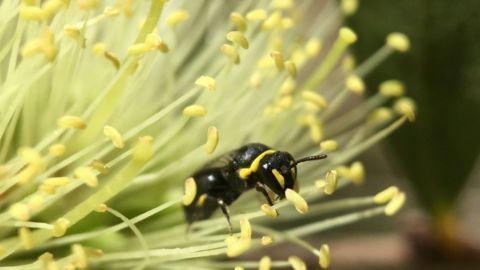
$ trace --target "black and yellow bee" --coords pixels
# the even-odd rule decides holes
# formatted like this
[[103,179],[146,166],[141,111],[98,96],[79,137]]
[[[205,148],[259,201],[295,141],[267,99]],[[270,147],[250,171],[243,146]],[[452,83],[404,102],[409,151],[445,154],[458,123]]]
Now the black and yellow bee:
[[281,199],[285,198],[285,191],[288,189],[298,190],[297,173],[297,164],[306,161],[323,159],[327,157],[325,154],[310,156],[295,160],[290,153],[282,151],[276,151],[263,144],[257,143],[251,143],[222,156],[195,172],[191,177],[195,181],[196,189],[194,199],[186,205],[184,203],[184,210],[187,223],[190,225],[195,221],[207,219],[220,207],[229,224],[230,231],[232,231],[228,206],[234,202],[243,192],[253,188],[262,193],[270,205],[273,205],[272,200],[268,194],[267,189],[277,195],[277,199]]

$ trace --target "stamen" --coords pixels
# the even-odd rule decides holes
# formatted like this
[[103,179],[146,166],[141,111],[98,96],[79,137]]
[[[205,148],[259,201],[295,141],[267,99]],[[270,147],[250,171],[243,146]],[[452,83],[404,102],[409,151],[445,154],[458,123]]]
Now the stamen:
[[35,6],[20,5],[20,9],[19,14],[22,19],[26,20],[37,21],[41,21],[46,19],[47,15],[44,10],[39,7]]
[[294,205],[296,209],[299,213],[304,214],[307,212],[308,212],[308,205],[304,198],[299,194],[298,193],[291,189],[288,189],[285,191],[286,199],[289,201]]
[[287,71],[292,78],[296,78],[297,74],[297,70],[296,66],[294,62],[290,60],[288,60],[284,62],[285,67],[287,70]]
[[224,55],[225,55],[235,64],[239,64],[240,62],[240,58],[238,53],[236,49],[232,46],[227,44],[223,44],[220,49]]
[[330,266],[331,262],[331,258],[330,249],[328,245],[327,244],[323,244],[320,248],[318,256],[319,258],[319,266],[320,264],[321,268],[326,269]]
[[219,133],[217,128],[213,126],[209,126],[207,131],[207,135],[206,150],[207,154],[212,154],[215,150],[218,144],[219,140]]
[[326,140],[321,142],[320,143],[320,149],[326,151],[335,151],[337,149],[338,145],[337,141],[335,140]]
[[354,15],[358,8],[358,0],[342,0],[340,4],[340,8],[344,16],[349,16]]
[[186,179],[184,185],[185,190],[185,194],[182,199],[183,205],[188,206],[192,204],[195,198],[197,190],[196,183],[194,179],[195,178],[189,177],[191,178]]
[[276,67],[278,71],[282,71],[285,68],[284,61],[282,54],[278,51],[272,51],[270,55],[271,57],[274,61]]
[[271,266],[271,258],[268,256],[264,256],[260,259],[259,264],[259,270],[270,270]]
[[387,216],[392,216],[396,214],[402,207],[404,204],[406,200],[406,196],[405,193],[401,192],[397,194],[396,194],[389,203],[385,206],[385,210],[384,211]]
[[179,10],[172,12],[172,14],[167,17],[166,21],[166,25],[172,28],[173,28],[180,23],[185,21],[189,18],[189,14],[188,11],[184,10]]
[[110,168],[110,167],[101,161],[95,159],[90,162],[89,167],[90,167],[96,171],[101,174],[105,174],[109,172]]
[[210,91],[215,91],[216,89],[216,82],[214,78],[207,76],[200,76],[195,82],[196,85],[203,87]]
[[81,117],[77,116],[67,115],[69,116],[64,116],[59,119],[58,119],[57,123],[58,127],[63,128],[80,129],[78,130],[84,129],[87,127],[86,123]]
[[109,138],[112,142],[112,143],[116,148],[121,149],[125,146],[122,136],[118,130],[111,126],[108,126],[108,125],[104,127],[103,132],[105,136]]
[[301,96],[302,94],[302,98],[312,103],[320,109],[324,109],[327,105],[327,103],[325,99],[320,95],[315,92],[307,90],[303,91],[302,90]]
[[230,41],[241,46],[244,49],[248,49],[249,47],[249,43],[247,39],[245,37],[242,32],[238,31],[233,31],[228,33],[227,34],[226,36],[229,41]]
[[149,136],[143,136],[138,138],[138,141],[133,150],[133,159],[138,162],[145,163],[149,161],[152,158],[153,154],[153,150],[152,145],[153,141],[153,137]]
[[183,110],[183,115],[189,117],[202,117],[206,115],[208,111],[204,106],[195,104],[185,107]]
[[79,167],[75,169],[74,172],[75,177],[83,182],[88,186],[90,187],[94,187],[98,186],[98,179],[91,167]]
[[265,20],[267,17],[267,12],[263,9],[256,9],[247,13],[246,18],[247,20],[252,21],[258,21]]
[[238,31],[243,32],[245,32],[247,28],[247,23],[245,19],[241,14],[234,12],[230,14],[230,19],[233,23]]
[[262,236],[261,240],[261,244],[264,246],[265,246],[269,245],[273,243],[273,238],[270,236]]
[[238,238],[235,236],[230,236],[225,239],[225,241],[227,248],[226,253],[228,257],[236,257],[242,254],[248,250],[250,248],[251,244],[251,239],[247,238]]
[[42,264],[42,269],[45,270],[56,270],[60,269],[56,263],[53,258],[53,256],[50,252],[46,252],[44,253],[38,257]]
[[296,256],[289,256],[288,259],[288,261],[294,270],[306,270],[306,265],[304,261],[298,257]]
[[280,28],[281,27],[281,23],[282,15],[279,11],[276,11],[271,14],[265,20],[262,25],[262,30],[267,31],[269,31],[276,28]]
[[398,97],[403,95],[405,91],[404,86],[402,82],[397,80],[389,80],[382,82],[379,87],[379,90],[382,95],[386,97]]
[[274,0],[271,2],[271,6],[275,9],[284,10],[289,9],[293,7],[294,3],[292,0]]
[[312,58],[316,56],[320,53],[322,46],[322,45],[319,39],[317,38],[312,38],[308,40],[305,46],[305,52],[308,57]]
[[396,101],[393,107],[395,111],[407,117],[409,121],[413,122],[415,120],[415,116],[416,106],[414,101],[410,98],[404,97],[405,98],[401,98]]
[[268,216],[274,218],[278,216],[279,214],[277,210],[273,208],[268,204],[262,204],[261,206],[261,210]]
[[78,0],[78,4],[80,8],[86,11],[91,9],[95,9],[99,4],[100,1],[98,0]]
[[28,202],[28,206],[32,211],[36,211],[40,209],[43,205],[44,200],[43,196],[42,196],[38,194],[33,194]]
[[377,204],[384,204],[392,200],[392,198],[398,194],[399,192],[399,191],[398,187],[394,186],[392,186],[378,193],[374,196],[374,202]]
[[356,161],[350,166],[349,173],[349,177],[354,184],[359,185],[363,184],[364,182],[365,176],[365,172],[364,167],[362,163],[358,161]]
[[10,206],[9,211],[10,215],[14,218],[21,221],[26,221],[30,219],[30,213],[29,209],[27,205],[23,203],[14,203],[14,204]]
[[108,208],[109,207],[105,204],[103,203],[99,205],[95,208],[95,210],[94,211],[99,213],[103,213],[107,212]]
[[88,265],[87,256],[84,248],[79,244],[73,244],[71,248],[73,254],[74,260],[74,264],[76,268],[82,269],[86,269]]
[[243,218],[240,220],[241,236],[239,236],[243,239],[251,239],[252,234],[252,230],[251,225],[248,219],[247,218]]
[[367,123],[370,125],[380,125],[385,123],[393,118],[393,113],[391,109],[389,108],[384,107],[380,107],[376,109],[367,117]]
[[49,154],[54,157],[59,157],[65,154],[66,148],[64,144],[55,144],[49,147]]
[[52,235],[55,237],[60,237],[64,235],[69,226],[71,222],[65,218],[60,218],[53,224]]
[[365,85],[363,81],[359,76],[355,75],[350,75],[346,80],[346,87],[351,91],[356,94],[361,95],[364,93],[365,89]]
[[326,184],[324,188],[324,193],[328,195],[330,195],[334,193],[336,189],[337,185],[337,173],[335,170],[331,170],[326,173],[325,180]]
[[23,227],[18,230],[18,234],[22,244],[24,248],[28,250],[32,248],[33,248],[33,240],[32,235],[30,229],[26,228],[27,227]]
[[409,39],[405,34],[401,33],[392,33],[387,36],[387,38],[386,42],[388,46],[400,52],[407,52],[410,48],[410,43]]

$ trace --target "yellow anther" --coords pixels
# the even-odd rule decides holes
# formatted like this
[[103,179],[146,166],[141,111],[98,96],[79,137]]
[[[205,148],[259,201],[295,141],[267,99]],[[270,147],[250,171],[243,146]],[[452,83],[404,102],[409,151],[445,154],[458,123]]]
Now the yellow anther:
[[243,218],[240,220],[241,236],[239,236],[243,239],[251,239],[252,234],[252,230],[251,225],[248,219],[247,218]]
[[239,55],[237,51],[233,46],[227,44],[223,44],[225,45],[222,45],[220,49],[221,49],[222,53],[228,57],[234,64],[238,64],[240,63],[240,59]]
[[260,259],[259,264],[259,270],[270,270],[271,266],[271,258],[268,256],[264,256]]
[[52,195],[56,193],[56,189],[52,186],[44,185],[46,184],[42,184],[38,187],[38,191],[48,194]]
[[43,196],[38,194],[33,194],[28,202],[28,209],[29,207],[32,211],[36,211],[38,210],[43,206],[44,200]]
[[261,206],[261,210],[268,216],[274,218],[278,216],[279,215],[278,211],[268,204],[262,204]]
[[90,162],[89,167],[90,167],[95,170],[99,173],[104,174],[108,173],[110,167],[101,161],[95,159]]
[[323,136],[323,132],[322,125],[318,122],[313,122],[308,125],[310,133],[310,136],[312,140],[314,143],[318,143],[322,140]]
[[277,11],[269,15],[263,23],[262,26],[262,30],[267,31],[274,29],[277,29],[282,27],[281,23],[282,21],[282,16],[281,12]]
[[262,236],[261,240],[261,244],[264,246],[265,246],[269,245],[273,243],[273,238],[270,236]]
[[106,53],[107,48],[106,44],[102,42],[98,42],[94,44],[92,48],[92,52],[98,55],[104,55],[105,51]]
[[42,267],[43,270],[56,270],[60,269],[54,260],[52,254],[48,252],[46,252],[44,253],[37,258],[41,261]]
[[137,142],[133,150],[133,159],[137,162],[145,163],[151,159],[153,155],[153,137],[149,136],[141,136],[143,137],[139,137]]
[[282,30],[283,29],[289,29],[293,28],[295,24],[293,19],[292,18],[286,17],[287,18],[282,18],[281,23]]
[[127,51],[128,55],[137,55],[146,53],[150,51],[151,51],[151,47],[144,43],[137,43],[129,47]]
[[75,244],[70,248],[72,249],[74,264],[76,268],[74,269],[86,269],[88,265],[87,256],[87,255],[84,248],[79,244]]
[[45,162],[39,152],[33,148],[27,147],[23,147],[19,148],[18,153],[19,157],[26,163],[36,166],[40,170],[44,169],[45,163]]
[[285,180],[282,174],[275,169],[272,169],[272,173],[277,181],[283,189],[285,186]]
[[365,85],[363,81],[359,76],[355,75],[351,75],[347,77],[346,81],[346,85],[347,89],[353,92],[353,93],[358,94],[360,95],[364,93],[365,89]]
[[55,193],[57,188],[67,185],[70,183],[70,179],[67,177],[53,177],[45,180],[41,186],[40,184],[39,190],[46,193],[50,194],[54,194]]
[[339,31],[339,39],[347,44],[352,44],[356,42],[357,38],[357,36],[355,32],[351,29],[347,27],[342,27]]
[[415,119],[415,115],[416,107],[415,102],[410,98],[404,97],[399,99],[395,102],[395,103],[393,107],[396,112],[407,117],[409,121],[414,121]]
[[388,97],[398,97],[403,95],[405,91],[404,86],[402,82],[397,80],[389,80],[382,82],[379,87],[379,90],[382,95]]
[[151,33],[146,36],[145,43],[144,43],[148,48],[148,49],[152,51],[157,49],[165,53],[169,51],[167,44],[163,42],[163,41],[160,36],[156,33]]
[[392,33],[387,36],[386,42],[387,46],[391,47],[391,48],[400,52],[407,52],[410,48],[410,43],[409,39],[405,34],[401,33]]
[[301,67],[305,64],[308,59],[306,52],[300,49],[295,49],[297,50],[294,50],[291,56],[292,61],[298,66],[296,67]]
[[322,190],[324,189],[326,185],[326,181],[322,179],[315,181],[314,184],[317,190]]
[[116,69],[119,69],[120,65],[121,64],[119,59],[116,55],[111,52],[107,51],[105,51],[103,55],[104,55],[105,58],[111,62]]
[[265,20],[267,17],[267,12],[263,9],[256,9],[247,13],[246,18],[247,20],[252,21],[256,21]]
[[280,87],[280,94],[283,95],[288,95],[292,94],[295,89],[296,85],[295,81],[291,78],[287,78],[282,84]]
[[404,204],[406,200],[406,197],[405,193],[401,192],[397,194],[396,194],[385,207],[384,211],[387,216],[392,216],[396,214],[402,207]]
[[251,244],[251,239],[247,238],[238,238],[234,236],[230,236],[225,239],[225,241],[227,248],[226,253],[228,257],[235,257],[240,255],[247,251],[250,248]]
[[247,39],[245,37],[242,32],[238,31],[232,31],[228,33],[227,32],[226,38],[233,43],[240,45],[242,48],[247,49],[249,48],[249,43]]
[[365,171],[364,167],[362,163],[358,161],[355,162],[351,164],[349,171],[349,175],[352,182],[357,185],[360,185],[364,183],[365,175]]
[[278,104],[280,107],[285,109],[290,107],[291,106],[293,101],[293,97],[289,95],[287,96],[282,97],[278,103]]
[[27,227],[23,227],[18,230],[18,234],[21,242],[24,248],[28,250],[29,249],[33,248],[33,240],[32,235],[30,229],[26,228]]
[[245,32],[247,28],[247,23],[245,19],[241,14],[237,13],[233,12],[235,13],[231,13],[230,18],[230,19],[233,23],[238,31],[243,32]]
[[207,154],[212,154],[215,150],[218,144],[219,140],[219,133],[217,128],[213,126],[209,126],[207,132],[207,141],[205,146]]
[[98,0],[78,0],[79,7],[84,10],[86,10],[93,9],[97,7],[100,1]]
[[301,95],[303,99],[312,103],[317,107],[320,109],[326,108],[328,104],[324,97],[312,91],[306,90],[304,91],[302,91]]
[[166,25],[172,28],[185,21],[189,18],[189,15],[188,11],[184,10],[179,10],[172,12],[166,19]]
[[285,193],[286,197],[286,199],[294,205],[296,209],[299,213],[304,214],[308,211],[308,205],[304,198],[299,194],[293,190],[291,189],[287,189]]
[[125,145],[122,136],[118,130],[111,126],[108,126],[108,125],[104,127],[103,132],[105,136],[109,138],[112,142],[112,143],[116,148],[120,149],[124,148]]
[[337,149],[338,145],[337,141],[333,140],[327,140],[320,142],[320,148],[321,150],[330,151],[335,151]]
[[319,54],[320,51],[322,46],[320,40],[317,38],[311,38],[307,43],[305,46],[305,52],[308,57],[313,57]]
[[289,264],[291,265],[294,270],[306,270],[306,265],[304,261],[298,257],[296,256],[289,256],[288,259]]
[[294,62],[290,60],[288,60],[284,62],[285,68],[286,66],[287,71],[292,78],[296,78],[297,74],[297,70],[296,66]]
[[42,30],[42,34],[40,38],[35,39],[28,42],[22,47],[21,54],[24,57],[29,57],[40,53],[44,55],[50,61],[54,60],[57,53],[57,49],[54,43],[54,34],[49,28],[45,27]]
[[330,266],[331,262],[331,258],[330,249],[328,245],[327,244],[323,244],[320,249],[319,252],[318,256],[319,258],[319,264],[321,268],[326,269]]
[[75,177],[85,183],[87,186],[92,187],[96,187],[98,184],[98,179],[96,175],[91,167],[79,167],[75,169],[74,172]]
[[250,78],[250,85],[255,88],[260,88],[262,83],[262,75],[259,71],[255,71]]
[[66,6],[66,2],[61,0],[48,0],[42,4],[42,9],[44,12],[46,17],[49,18],[56,13],[62,8]]
[[53,144],[53,145],[49,147],[49,154],[54,157],[59,157],[65,154],[66,148],[64,144]]
[[182,201],[183,205],[188,206],[192,204],[196,196],[197,190],[196,182],[195,182],[194,178],[190,177],[191,178],[186,179],[184,184],[185,194],[182,199]]
[[183,111],[183,115],[187,117],[202,117],[206,115],[208,111],[204,106],[194,104],[196,105],[191,105],[184,108]]
[[377,125],[382,124],[392,119],[393,115],[392,109],[384,107],[380,107],[376,109],[371,113],[370,114],[367,119],[367,122],[372,125]]
[[331,170],[326,173],[325,180],[326,184],[324,188],[324,193],[328,195],[330,195],[334,193],[336,189],[338,180],[337,178],[337,174],[336,170]]
[[374,202],[377,204],[384,204],[392,200],[392,198],[396,196],[399,192],[399,191],[398,187],[394,186],[392,186],[378,193],[374,196]]
[[196,79],[195,84],[199,86],[203,87],[210,91],[215,91],[216,89],[216,83],[215,79],[209,76],[200,76],[200,77]]
[[272,51],[270,55],[274,62],[277,69],[278,70],[280,71],[284,69],[285,68],[284,64],[284,60],[282,55],[281,53],[277,51]]
[[74,25],[68,25],[68,24],[63,27],[63,31],[65,35],[73,39],[78,40],[82,38],[81,29],[78,27]]
[[93,210],[99,213],[104,213],[108,210],[108,206],[105,204],[103,203],[99,205]]
[[21,185],[23,185],[31,181],[39,172],[43,171],[43,167],[31,164],[30,164],[19,172],[18,177],[18,183]]
[[104,15],[108,17],[113,17],[119,15],[120,11],[119,9],[115,7],[108,6],[106,7],[105,8],[103,12]]
[[274,0],[271,2],[271,6],[275,9],[279,9],[283,10],[292,8],[294,3],[293,0]]
[[342,12],[345,16],[349,16],[354,15],[358,8],[358,0],[342,0],[340,6]]
[[26,221],[30,219],[30,211],[27,205],[23,203],[14,203],[14,204],[10,206],[9,211],[10,215],[17,220]]
[[20,5],[20,9],[19,14],[21,19],[28,20],[39,21],[47,19],[47,15],[43,9],[39,7],[35,6]]
[[58,218],[53,225],[52,234],[55,237],[59,237],[63,236],[66,232],[71,222],[68,220],[64,218]]
[[80,117],[78,116],[67,115],[62,117],[57,120],[57,126],[60,128],[66,128],[77,129],[82,130],[80,129],[85,129],[87,126],[86,122]]

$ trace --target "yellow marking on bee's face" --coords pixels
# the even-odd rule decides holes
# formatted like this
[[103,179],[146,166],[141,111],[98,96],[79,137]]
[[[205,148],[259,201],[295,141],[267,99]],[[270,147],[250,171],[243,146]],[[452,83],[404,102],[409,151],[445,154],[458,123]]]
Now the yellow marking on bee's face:
[[248,179],[248,176],[252,173],[250,169],[251,168],[243,168],[239,170],[239,174],[240,178],[244,180]]
[[200,207],[204,205],[207,195],[208,194],[202,194],[198,199],[196,205],[198,207]]
[[275,169],[272,169],[272,172],[274,176],[277,181],[281,186],[283,188],[285,188],[285,180],[282,174]]
[[249,175],[252,173],[257,171],[260,164],[260,162],[265,156],[273,154],[276,151],[271,149],[263,152],[256,157],[250,165],[250,167],[248,168],[241,168],[238,173],[241,179],[245,180],[248,179]]

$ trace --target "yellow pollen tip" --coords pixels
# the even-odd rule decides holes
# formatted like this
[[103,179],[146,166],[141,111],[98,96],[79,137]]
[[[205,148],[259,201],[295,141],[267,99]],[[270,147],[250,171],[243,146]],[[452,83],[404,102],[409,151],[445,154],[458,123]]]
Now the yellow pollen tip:
[[59,157],[65,154],[66,149],[65,145],[61,144],[55,144],[49,147],[49,154],[54,157]]
[[9,207],[9,214],[15,219],[23,221],[26,221],[30,219],[30,211],[27,205],[23,203],[15,203]]
[[207,76],[200,76],[200,77],[196,79],[195,84],[199,86],[203,87],[210,91],[215,91],[216,89],[216,82],[214,78]]
[[196,196],[197,190],[196,182],[195,182],[194,178],[190,177],[191,178],[186,179],[184,184],[185,194],[182,198],[182,201],[183,205],[188,206],[192,204]]
[[379,87],[379,90],[382,95],[388,97],[398,97],[403,95],[405,91],[404,86],[402,82],[397,80],[389,80],[382,82]]
[[66,25],[63,27],[63,31],[65,35],[73,39],[78,39],[82,37],[81,33],[80,28],[74,25]]
[[293,19],[291,18],[282,18],[281,23],[281,27],[284,29],[289,29],[293,28],[295,24]]
[[24,248],[28,250],[29,249],[33,248],[33,240],[32,235],[30,229],[26,228],[27,227],[23,227],[18,230],[18,234],[22,244]]
[[55,237],[60,237],[64,235],[70,224],[70,221],[64,218],[60,218],[53,224],[52,235]]
[[226,253],[228,257],[236,257],[242,254],[248,250],[250,248],[251,244],[251,239],[247,238],[238,238],[234,236],[230,236],[225,239],[225,241],[227,248]]
[[274,0],[271,2],[271,6],[275,9],[285,10],[288,9],[292,8],[294,4],[294,1],[292,0]]
[[86,269],[88,265],[87,256],[87,255],[84,248],[79,244],[73,244],[71,248],[73,254],[74,262],[75,269]]
[[98,179],[91,167],[79,167],[75,169],[74,173],[75,177],[83,182],[88,186],[90,187],[94,187],[98,186]]
[[338,148],[338,144],[337,141],[333,140],[326,140],[321,142],[320,143],[320,149],[326,151],[334,151]]
[[296,66],[294,62],[290,60],[288,60],[284,62],[285,68],[286,66],[287,71],[292,78],[296,78],[297,74],[297,70]]
[[152,33],[148,34],[145,40],[145,44],[149,51],[152,51],[157,49],[164,53],[168,52],[169,49],[166,43],[163,42],[163,41],[157,33]]
[[95,209],[94,211],[100,213],[104,213],[108,210],[108,206],[106,204],[102,203],[103,204],[98,205]]
[[306,270],[306,265],[304,261],[298,257],[296,256],[289,256],[288,259],[289,264],[291,265],[294,270]]
[[324,97],[312,91],[306,90],[304,91],[302,91],[301,96],[304,100],[308,101],[315,105],[317,107],[321,109],[325,108],[328,104]]
[[295,89],[296,85],[295,81],[291,78],[287,78],[282,84],[280,88],[280,94],[283,95],[289,95],[293,93]]
[[127,51],[128,55],[138,55],[143,54],[150,51],[151,49],[151,47],[144,43],[137,43],[130,46]]
[[125,145],[122,136],[118,130],[111,126],[108,126],[108,125],[104,127],[103,132],[105,136],[111,140],[113,145],[117,148],[120,149],[124,148]]
[[318,256],[319,258],[319,264],[322,269],[326,269],[330,266],[331,262],[331,258],[330,249],[328,245],[327,244],[323,244],[320,249],[319,252]]
[[350,167],[349,172],[349,176],[352,182],[357,185],[360,185],[364,183],[365,175],[365,171],[364,167],[362,163],[358,161],[355,161]]
[[189,17],[189,15],[188,11],[184,10],[178,10],[176,11],[175,11],[167,17],[166,22],[165,20],[166,25],[172,28],[174,28],[174,27],[182,22],[186,21]]
[[347,27],[342,27],[339,31],[339,39],[346,43],[347,45],[355,43],[357,40],[357,36],[355,32],[351,29]]
[[99,0],[78,0],[78,4],[80,8],[80,9],[85,10],[95,9],[99,4]]
[[354,15],[358,8],[358,0],[342,0],[340,4],[340,8],[342,12],[345,16],[349,16]]
[[46,11],[41,8],[36,6],[32,6],[22,5],[21,4],[19,14],[21,19],[27,20],[38,21],[45,20],[47,17]]
[[318,55],[321,49],[322,45],[319,39],[317,38],[313,38],[309,40],[308,41],[305,46],[305,52],[308,57],[313,57]]
[[223,44],[220,49],[222,53],[228,57],[234,64],[239,64],[240,62],[240,58],[238,53],[236,49],[232,46],[227,44]]
[[377,204],[384,204],[392,200],[392,198],[398,194],[399,192],[399,191],[398,187],[394,186],[392,186],[378,193],[374,196],[374,202]]
[[251,239],[252,234],[252,230],[251,225],[248,219],[244,218],[243,217],[240,221],[241,235],[240,237],[243,239]]
[[252,21],[258,21],[265,20],[267,17],[267,12],[263,9],[256,9],[247,13],[246,18],[247,20]]
[[376,109],[367,117],[367,122],[372,125],[377,125],[382,124],[392,119],[393,115],[393,113],[392,109],[384,107],[380,107]]
[[110,167],[101,161],[95,159],[90,162],[89,167],[90,167],[99,173],[104,174],[108,173]]
[[70,183],[70,179],[67,177],[54,177],[44,180],[44,181],[42,186],[47,189],[41,191],[48,191],[50,187],[53,191],[59,187],[65,186],[69,184]]
[[36,211],[40,209],[43,206],[44,200],[43,196],[42,196],[38,194],[34,194],[30,199],[28,203],[28,206],[31,210]]
[[265,246],[269,245],[273,243],[273,238],[270,236],[262,236],[261,241],[261,245]]
[[326,184],[324,188],[324,193],[328,195],[330,195],[334,193],[336,189],[338,180],[336,170],[331,170],[326,173],[325,180]]
[[281,71],[285,68],[284,64],[284,60],[282,55],[281,53],[277,51],[272,51],[270,55],[274,62],[277,69],[277,70]]
[[107,49],[107,45],[105,43],[101,42],[96,42],[92,47],[92,52],[98,55],[104,55]]
[[151,159],[153,155],[153,145],[152,147],[153,141],[153,137],[149,136],[141,136],[143,137],[139,137],[137,142],[133,150],[133,158],[135,161],[145,163]]
[[264,256],[260,259],[259,264],[259,270],[270,270],[271,266],[271,258],[268,256]]
[[56,270],[60,269],[54,260],[52,254],[48,252],[46,252],[44,253],[38,257],[42,265],[42,269],[45,270]]
[[235,26],[237,30],[241,32],[245,32],[247,28],[247,23],[245,19],[241,14],[237,13],[233,12],[235,13],[231,13],[230,18],[230,19]]
[[410,48],[410,41],[408,37],[405,34],[401,33],[392,33],[387,36],[386,42],[387,46],[388,46],[395,50],[404,53],[402,52],[407,52]]
[[286,199],[294,205],[296,209],[299,213],[304,214],[307,212],[308,212],[308,205],[304,198],[298,193],[291,189],[288,189],[285,191]]
[[267,31],[278,28],[281,28],[282,16],[280,12],[279,11],[275,11],[277,12],[273,12],[263,23],[262,26],[262,30]]
[[209,126],[207,132],[207,141],[205,146],[207,154],[212,154],[215,150],[218,144],[219,140],[219,132],[217,128],[213,126]]
[[384,211],[387,216],[392,216],[396,214],[402,207],[404,204],[406,200],[406,196],[405,193],[401,192],[397,194],[391,199],[391,200],[385,207]]
[[347,77],[346,81],[346,85],[347,89],[351,91],[356,94],[360,95],[364,93],[365,89],[365,85],[363,81],[359,76],[355,75],[351,75]]
[[415,116],[416,106],[414,101],[410,98],[404,97],[405,98],[401,98],[396,101],[393,107],[396,112],[407,117],[409,121],[413,122],[415,120]]
[[183,111],[183,115],[187,117],[202,117],[206,115],[208,111],[207,110],[204,106],[194,104],[196,105],[191,105],[184,108]]
[[279,215],[278,211],[268,204],[262,204],[261,206],[261,210],[268,216],[274,218],[278,216]]
[[66,115],[68,116],[64,116],[57,120],[57,126],[60,128],[68,128],[81,130],[86,128],[87,126],[86,122],[80,117],[78,116]]
[[227,33],[226,38],[227,36],[227,40],[231,41],[231,42],[239,45],[244,49],[248,49],[249,47],[249,43],[247,39],[245,37],[242,32],[238,31],[234,31]]
[[114,17],[119,15],[120,11],[119,9],[115,7],[108,6],[104,8],[103,13],[105,16],[110,17]]

